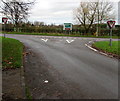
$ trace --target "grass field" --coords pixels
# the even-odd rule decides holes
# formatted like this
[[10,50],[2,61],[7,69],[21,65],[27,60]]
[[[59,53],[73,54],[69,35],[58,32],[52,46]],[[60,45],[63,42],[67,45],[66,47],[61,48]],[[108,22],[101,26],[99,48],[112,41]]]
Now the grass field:
[[22,58],[23,48],[23,44],[17,40],[15,39],[7,38],[3,38],[2,36],[1,40],[2,38],[2,44],[1,42],[2,46],[2,65],[3,69],[8,68],[17,68],[22,66]]
[[107,52],[119,55],[120,57],[120,50],[119,52],[120,45],[120,41],[112,41],[112,46],[109,46],[109,41],[100,41],[93,44],[94,47],[95,45],[95,47],[100,49],[106,52]]
[[[93,38],[91,37],[96,38],[110,38],[110,36],[97,36],[97,37],[93,35],[77,35],[79,34],[75,35],[71,35],[59,33],[32,33],[18,32],[6,32],[4,33],[10,34],[17,34],[30,35],[39,35],[52,36],[63,36],[76,37],[89,37]],[[118,39],[119,37],[120,39],[120,37],[116,36],[112,36],[112,38]],[[5,32],[1,32],[3,33]]]

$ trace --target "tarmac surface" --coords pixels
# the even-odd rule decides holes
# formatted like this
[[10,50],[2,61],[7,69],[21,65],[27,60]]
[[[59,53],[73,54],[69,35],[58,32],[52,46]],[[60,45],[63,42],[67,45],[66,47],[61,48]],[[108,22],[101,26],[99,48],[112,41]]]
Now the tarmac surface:
[[30,91],[31,95],[33,99],[117,99],[118,97],[118,63],[119,61],[117,59],[108,57],[95,52],[94,52],[84,45],[90,42],[88,41],[109,40],[109,39],[88,38],[68,37],[47,36],[27,35],[5,35],[8,37],[14,38],[19,40],[24,43],[25,47],[26,46],[25,50],[27,54],[25,57],[25,64],[24,62],[25,70],[25,82]]

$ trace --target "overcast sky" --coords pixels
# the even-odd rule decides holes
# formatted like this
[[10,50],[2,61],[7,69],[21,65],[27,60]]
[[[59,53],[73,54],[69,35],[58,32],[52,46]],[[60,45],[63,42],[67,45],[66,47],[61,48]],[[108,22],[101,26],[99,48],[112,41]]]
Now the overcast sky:
[[30,21],[42,21],[48,24],[53,23],[57,24],[61,24],[65,22],[74,22],[73,19],[73,9],[74,9],[79,6],[79,4],[80,0],[36,0],[36,2],[31,11],[32,12],[30,17],[29,18]]
[[[58,24],[62,24],[66,22],[69,22],[74,24],[75,22],[73,18],[73,10],[78,7],[80,2],[85,0],[36,0],[36,2],[35,4],[32,8],[30,12],[31,12],[30,16],[29,16],[28,20],[32,22],[36,21],[45,22],[47,24],[52,24],[50,23]],[[114,2],[118,2],[120,0],[114,0],[115,1]],[[115,5],[116,7],[116,12],[117,10],[117,4]],[[33,1],[31,0],[30,0],[28,1]],[[113,0],[112,0],[111,1],[113,2]]]
[[[36,2],[31,11],[31,16],[30,14],[29,20],[33,22],[34,21],[42,21],[48,24],[54,23],[57,24],[62,24],[66,22],[76,23],[74,22],[76,21],[72,18],[74,18],[73,15],[73,10],[79,6],[80,1],[84,1],[82,0],[36,0]],[[120,0],[114,0],[115,3],[116,2]],[[113,3],[113,0],[111,0],[112,1]],[[117,7],[116,10],[117,12]],[[116,4],[115,6],[117,6]]]

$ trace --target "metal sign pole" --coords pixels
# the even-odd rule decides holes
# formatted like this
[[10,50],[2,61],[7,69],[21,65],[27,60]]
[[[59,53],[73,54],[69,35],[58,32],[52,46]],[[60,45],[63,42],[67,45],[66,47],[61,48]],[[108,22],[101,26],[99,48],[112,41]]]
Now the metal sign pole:
[[69,36],[70,34],[70,29],[69,31]]
[[107,21],[107,23],[110,29],[110,40],[109,45],[112,46],[112,29],[115,25],[115,21],[109,20],[111,21]]
[[5,21],[4,23],[4,39],[5,37]]
[[5,29],[8,18],[4,17],[2,17],[2,22],[4,22],[4,39],[5,37]]
[[5,36],[5,31],[6,23],[4,23],[4,39],[6,35]]
[[110,30],[110,41],[109,45],[112,46],[112,27]]

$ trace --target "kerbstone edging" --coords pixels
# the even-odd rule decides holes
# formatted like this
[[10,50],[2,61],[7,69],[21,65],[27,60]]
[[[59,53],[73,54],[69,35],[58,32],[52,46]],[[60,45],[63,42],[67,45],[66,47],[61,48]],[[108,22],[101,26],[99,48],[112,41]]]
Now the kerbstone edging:
[[92,44],[98,41],[90,41],[86,44],[85,45],[85,46],[94,51],[100,54],[113,58],[113,56],[111,55],[109,55],[103,52],[92,47]]

